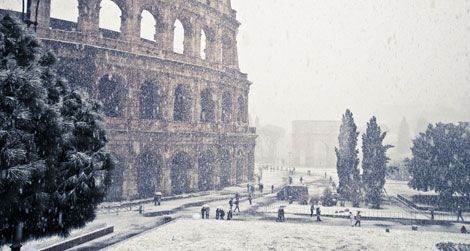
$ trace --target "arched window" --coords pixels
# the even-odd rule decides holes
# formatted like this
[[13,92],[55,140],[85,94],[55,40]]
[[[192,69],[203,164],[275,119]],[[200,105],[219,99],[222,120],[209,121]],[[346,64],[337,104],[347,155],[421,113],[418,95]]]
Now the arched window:
[[103,104],[103,110],[106,116],[111,117],[118,117],[123,116],[124,112],[123,101],[125,94],[123,87],[123,80],[121,77],[110,74],[103,76],[100,80],[98,85],[99,99]]
[[200,117],[201,122],[214,122],[215,118],[215,102],[214,102],[211,90],[207,88],[208,89],[204,89],[201,93],[200,106],[201,104],[201,119]]
[[189,91],[185,86],[180,84],[176,87],[174,95],[174,121],[182,121],[189,122],[191,119],[191,97],[189,93]]
[[145,119],[154,119],[155,117],[155,99],[156,97],[155,92],[154,85],[151,81],[146,81],[142,86],[140,90],[139,98],[140,108],[140,118]]
[[238,99],[238,106],[237,121],[240,122],[246,122],[247,120],[245,99],[241,96]]
[[148,11],[144,9],[141,15],[141,24],[140,37],[147,40],[155,41],[156,27],[156,20],[154,16]]
[[201,30],[201,40],[200,55],[203,60],[206,60],[207,58],[207,37],[205,32],[203,31],[205,30]]
[[177,19],[175,22],[174,27],[174,32],[173,51],[176,53],[182,54],[184,53],[184,49],[185,31],[183,25],[180,20]]
[[224,92],[222,98],[222,122],[225,123],[229,123],[231,122],[232,112],[232,97],[230,93],[228,92]]
[[121,30],[121,18],[122,12],[117,4],[110,0],[101,0],[100,11],[99,26],[104,37],[114,38],[115,39],[119,38],[119,34]]
[[79,14],[78,7],[78,0],[51,0],[50,7],[50,15],[51,19],[50,22],[50,26],[52,29],[67,30],[71,31],[76,30],[77,26],[78,18]]

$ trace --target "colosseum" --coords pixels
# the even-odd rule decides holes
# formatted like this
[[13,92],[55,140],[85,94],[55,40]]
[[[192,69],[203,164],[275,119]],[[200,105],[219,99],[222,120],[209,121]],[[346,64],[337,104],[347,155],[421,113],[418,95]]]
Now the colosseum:
[[[57,53],[59,60],[58,72],[72,83],[86,89],[96,98],[102,101],[109,138],[109,148],[117,158],[118,164],[112,176],[112,184],[108,196],[109,200],[148,198],[156,191],[160,191],[165,195],[216,189],[253,180],[256,129],[248,126],[248,96],[251,83],[239,69],[236,37],[240,23],[236,19],[236,12],[232,9],[230,0],[75,0],[78,14],[76,22],[63,20],[51,17],[51,9],[59,0],[32,1],[32,17],[37,18],[37,34],[46,45]],[[120,10],[120,29],[115,31],[99,27],[103,1],[111,2]],[[144,12],[150,13],[154,20],[154,36],[150,38],[141,38],[141,19]],[[182,36],[180,50],[175,46],[177,36]]]

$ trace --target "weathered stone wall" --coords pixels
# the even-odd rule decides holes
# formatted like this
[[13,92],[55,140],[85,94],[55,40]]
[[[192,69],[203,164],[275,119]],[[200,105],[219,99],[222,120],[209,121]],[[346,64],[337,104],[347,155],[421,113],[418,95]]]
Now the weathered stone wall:
[[[38,9],[38,35],[44,43],[55,51],[59,58],[59,72],[71,82],[86,89],[95,97],[103,101],[109,138],[109,147],[119,161],[118,167],[113,175],[113,185],[109,195],[110,199],[131,199],[151,196],[156,189],[168,194],[212,189],[252,180],[254,164],[255,129],[248,126],[248,94],[251,83],[247,79],[247,75],[239,72],[236,37],[239,24],[228,0],[112,0],[121,8],[121,33],[99,29],[100,0],[78,0],[79,14],[78,23],[50,19],[50,0],[41,0]],[[156,19],[155,41],[140,39],[140,20],[143,9],[149,11]],[[173,53],[174,23],[178,18],[185,28],[184,54]],[[202,29],[206,36],[206,58],[202,59],[200,53]],[[209,99],[209,105],[201,100],[203,91]],[[186,114],[182,120],[179,116],[181,108]]]

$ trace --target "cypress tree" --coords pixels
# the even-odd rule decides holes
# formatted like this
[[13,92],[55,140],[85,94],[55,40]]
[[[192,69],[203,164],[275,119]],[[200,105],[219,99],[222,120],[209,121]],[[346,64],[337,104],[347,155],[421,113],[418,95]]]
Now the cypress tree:
[[0,19],[0,185],[0,214],[1,238],[8,243],[13,243],[12,249],[17,250],[21,247],[20,243],[32,238],[37,238],[57,234],[66,236],[72,228],[80,227],[95,217],[95,207],[104,197],[109,179],[108,173],[113,167],[113,162],[105,147],[107,141],[100,111],[100,104],[88,98],[86,94],[76,90],[71,90],[67,82],[57,76],[54,67],[56,60],[55,56],[44,48],[32,32],[14,18],[6,16]]
[[392,147],[391,145],[383,145],[383,141],[386,136],[386,132],[381,132],[381,128],[377,125],[376,117],[372,117],[367,124],[366,132],[362,136],[362,142],[363,140],[362,149],[363,156],[362,163],[362,168],[363,172],[362,177],[363,185],[365,192],[365,200],[372,205],[373,208],[380,208],[382,193],[385,183],[385,179],[387,168],[387,164],[389,159],[386,155],[386,151]]
[[351,200],[356,208],[359,204],[360,196],[360,179],[358,167],[359,163],[357,145],[357,138],[359,134],[356,127],[352,113],[348,108],[342,118],[342,123],[340,127],[340,132],[338,137],[339,143],[339,147],[335,149],[337,160],[337,173],[339,178],[338,193],[344,198]]

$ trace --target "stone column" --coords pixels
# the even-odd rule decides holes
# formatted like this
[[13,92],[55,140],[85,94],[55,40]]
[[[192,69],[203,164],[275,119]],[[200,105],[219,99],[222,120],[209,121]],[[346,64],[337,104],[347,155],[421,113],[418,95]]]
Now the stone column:
[[199,190],[198,183],[198,170],[199,166],[198,163],[197,152],[191,155],[191,158],[193,162],[193,164],[190,170],[188,170],[189,180],[190,184],[189,185],[189,192],[195,192]]
[[162,193],[165,195],[169,195],[172,193],[171,174],[171,166],[172,162],[170,153],[166,148],[163,154],[164,163],[162,167]]
[[[31,5],[30,7],[31,13],[30,20],[34,22],[35,21],[37,21],[38,25],[37,26],[37,30],[39,34],[40,35],[49,30],[50,22],[50,7],[51,3],[49,2],[52,0],[43,0],[39,2],[39,6],[37,6],[37,1],[31,1]],[[37,20],[36,18],[37,15]]]
[[126,10],[122,10],[121,23],[121,34],[123,39],[127,41],[132,42],[140,40],[140,13],[137,13],[138,8],[133,8],[131,4],[128,5],[130,6],[126,6]]
[[162,10],[161,17],[158,21],[156,27],[156,32],[155,39],[158,47],[166,51],[173,51],[174,29],[174,19],[173,19],[171,14],[172,12],[171,8],[167,6],[163,6]]
[[92,0],[79,0],[78,9],[79,9],[78,26],[78,30],[84,33],[96,35],[99,34],[99,19],[100,5],[100,1]]

